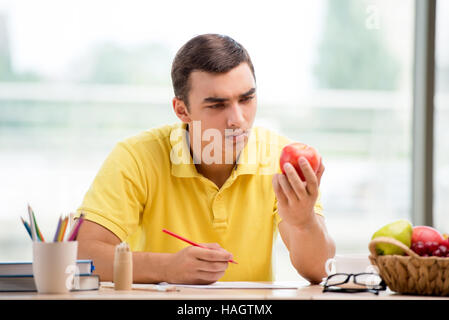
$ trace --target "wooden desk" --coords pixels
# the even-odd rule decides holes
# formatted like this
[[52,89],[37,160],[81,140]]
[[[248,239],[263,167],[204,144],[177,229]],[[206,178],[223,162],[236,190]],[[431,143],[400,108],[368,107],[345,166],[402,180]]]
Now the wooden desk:
[[163,292],[138,290],[126,291],[115,291],[114,289],[102,287],[100,290],[90,291],[73,292],[66,294],[40,294],[33,292],[0,292],[0,300],[449,300],[449,297],[402,295],[393,292],[388,289],[376,295],[372,293],[333,293],[329,292],[323,293],[321,285],[310,285],[303,282],[273,282],[279,284],[294,284],[298,286],[298,289],[213,289],[181,288],[175,292]]

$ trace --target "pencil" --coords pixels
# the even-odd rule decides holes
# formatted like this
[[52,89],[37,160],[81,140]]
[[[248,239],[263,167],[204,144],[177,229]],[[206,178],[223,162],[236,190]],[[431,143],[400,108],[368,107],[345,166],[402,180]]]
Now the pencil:
[[25,227],[27,232],[32,240],[33,240],[33,239],[30,227],[28,223],[21,217],[22,222],[24,226]]
[[[185,238],[170,231],[165,229],[162,230],[162,231],[178,239],[188,243],[194,246],[206,249],[212,249],[201,245]],[[232,259],[230,259],[229,262],[237,264],[237,262]]]
[[58,239],[59,242],[63,241],[65,232],[67,227],[68,221],[68,217],[65,217],[62,222],[62,225],[59,232]]
[[57,228],[55,232],[54,239],[53,237],[53,242],[57,242],[58,240],[58,238],[62,222],[62,218],[60,215],[58,222]]
[[31,217],[32,223],[31,227],[35,229],[36,236],[36,240],[38,240],[42,242],[45,242],[44,238],[38,226],[35,216],[34,212],[29,204],[28,205],[28,211]]
[[45,242],[44,238],[38,226],[35,216],[34,211],[31,209],[32,214],[34,221],[35,226],[38,237],[41,242]]
[[36,232],[35,223],[33,217],[32,210],[29,204],[28,205],[28,212],[30,224],[30,227],[32,236],[32,240],[34,241],[38,241],[38,238]]
[[84,215],[82,212],[80,216],[78,219],[69,235],[68,240],[69,241],[73,241],[75,240],[78,233],[79,229],[81,225],[84,220]]

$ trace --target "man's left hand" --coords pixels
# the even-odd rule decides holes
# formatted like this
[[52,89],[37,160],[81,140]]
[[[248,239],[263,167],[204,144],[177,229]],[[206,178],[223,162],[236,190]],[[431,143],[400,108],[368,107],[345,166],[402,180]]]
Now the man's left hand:
[[284,168],[285,174],[275,174],[272,181],[275,194],[278,201],[278,212],[280,217],[291,226],[302,228],[314,221],[315,217],[314,207],[319,194],[319,188],[322,175],[324,171],[324,164],[321,162],[316,175],[308,161],[302,156],[298,161],[301,169],[305,177],[306,181],[302,181],[293,166],[289,163],[284,164]]

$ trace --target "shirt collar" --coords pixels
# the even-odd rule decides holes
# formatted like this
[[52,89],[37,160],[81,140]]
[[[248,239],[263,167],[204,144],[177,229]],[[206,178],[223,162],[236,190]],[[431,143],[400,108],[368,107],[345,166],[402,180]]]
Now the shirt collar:
[[171,172],[173,176],[180,177],[197,177],[201,175],[197,171],[192,158],[188,141],[187,123],[178,123],[172,130],[170,134],[170,154]]

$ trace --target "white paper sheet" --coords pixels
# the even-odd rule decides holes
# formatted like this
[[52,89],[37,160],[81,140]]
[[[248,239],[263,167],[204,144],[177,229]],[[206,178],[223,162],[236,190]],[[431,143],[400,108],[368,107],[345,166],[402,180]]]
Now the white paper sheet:
[[171,284],[164,282],[160,283],[161,286],[166,285],[172,285],[178,287],[194,288],[207,289],[296,289],[300,287],[299,283],[295,285],[293,284],[266,283],[260,282],[229,282],[225,281],[221,282],[219,281],[209,285],[199,285],[177,284]]

